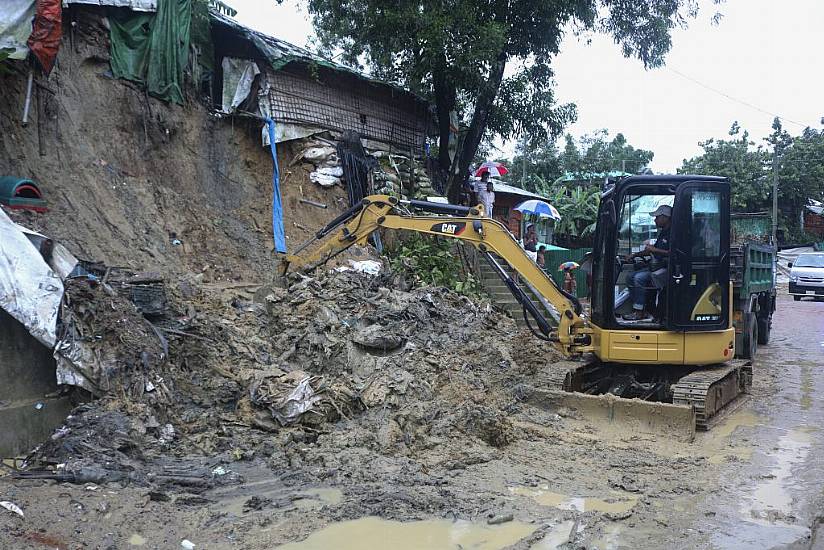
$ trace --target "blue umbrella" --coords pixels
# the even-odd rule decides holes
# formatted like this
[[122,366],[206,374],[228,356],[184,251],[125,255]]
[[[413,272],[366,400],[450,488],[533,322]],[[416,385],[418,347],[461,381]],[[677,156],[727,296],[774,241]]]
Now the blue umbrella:
[[535,199],[525,201],[517,205],[514,209],[521,212],[536,215],[548,217],[556,220],[560,220],[561,216],[557,209],[549,203]]

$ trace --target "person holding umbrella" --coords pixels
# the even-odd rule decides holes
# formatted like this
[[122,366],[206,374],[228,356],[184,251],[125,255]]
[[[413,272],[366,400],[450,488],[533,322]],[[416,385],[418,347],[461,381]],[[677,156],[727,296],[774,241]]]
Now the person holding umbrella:
[[476,192],[477,202],[484,206],[484,215],[488,217],[492,218],[493,214],[493,208],[495,200],[495,196],[493,184],[489,179],[489,172],[484,172],[481,177],[479,188]]
[[571,261],[562,263],[559,267],[559,271],[564,271],[564,291],[573,296],[577,297],[577,282],[574,275],[573,270],[579,267],[578,263]]

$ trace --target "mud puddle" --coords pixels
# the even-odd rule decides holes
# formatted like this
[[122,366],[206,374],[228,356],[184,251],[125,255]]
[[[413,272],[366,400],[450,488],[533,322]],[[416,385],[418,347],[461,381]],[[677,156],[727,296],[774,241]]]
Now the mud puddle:
[[[422,548],[490,550],[499,550],[515,543],[534,532],[537,526],[515,521],[493,526],[465,521],[429,520],[404,523],[386,520],[375,517],[367,517],[356,520],[332,524],[316,532],[301,542],[287,544],[279,547],[284,550],[327,550],[331,548],[338,550],[382,550],[389,548],[396,550],[418,550]],[[554,548],[554,546],[540,546],[536,548]]]
[[533,488],[529,487],[510,487],[510,492],[517,495],[530,497],[541,505],[553,507],[563,510],[568,510],[582,512],[596,512],[620,514],[630,511],[636,504],[638,500],[637,496],[624,494],[616,491],[604,498],[572,496],[554,492],[549,490],[548,486],[544,485]]
[[260,479],[238,486],[212,492],[208,497],[216,501],[212,506],[214,510],[239,517],[250,512],[270,508],[295,508],[306,511],[319,509],[325,506],[337,506],[343,501],[344,495],[340,489],[325,487],[304,488],[300,489],[285,487],[280,480],[270,479]]
[[789,523],[794,522],[792,502],[792,497],[790,490],[794,483],[792,470],[796,465],[803,464],[809,453],[811,444],[811,438],[809,434],[800,430],[791,430],[779,438],[772,458],[776,461],[775,467],[764,475],[753,491],[749,500],[742,504],[741,511],[743,515],[749,514],[755,521],[772,523],[776,522]]

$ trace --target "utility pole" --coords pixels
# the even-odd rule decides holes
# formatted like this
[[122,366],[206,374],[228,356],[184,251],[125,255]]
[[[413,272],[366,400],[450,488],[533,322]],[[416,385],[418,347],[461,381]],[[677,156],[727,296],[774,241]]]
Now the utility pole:
[[772,237],[773,245],[777,247],[777,230],[778,208],[778,154],[777,147],[774,151],[773,160],[773,185],[772,196],[773,200],[772,217]]
[[527,180],[527,138],[525,133],[523,138],[522,153],[522,169],[523,167],[522,176],[522,188],[526,190]]

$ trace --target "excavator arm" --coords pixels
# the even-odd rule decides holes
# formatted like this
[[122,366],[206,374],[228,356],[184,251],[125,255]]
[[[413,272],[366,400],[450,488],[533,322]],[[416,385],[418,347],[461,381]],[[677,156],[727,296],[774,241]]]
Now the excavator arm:
[[[554,343],[564,355],[569,356],[591,351],[591,329],[581,314],[581,307],[576,298],[563,292],[547,274],[528,256],[505,226],[499,222],[483,216],[483,206],[471,208],[461,206],[420,201],[401,201],[396,198],[382,195],[371,195],[339,216],[319,231],[292,254],[286,255],[281,264],[281,275],[285,276],[290,269],[305,272],[316,268],[355,244],[364,245],[371,234],[381,228],[409,231],[457,239],[472,244],[492,265],[527,312],[538,324],[539,336]],[[557,327],[552,327],[518,285],[494,259],[493,253],[504,259],[518,274],[522,282],[526,282],[544,304],[557,311]],[[434,215],[417,215],[415,211],[423,211]]]

